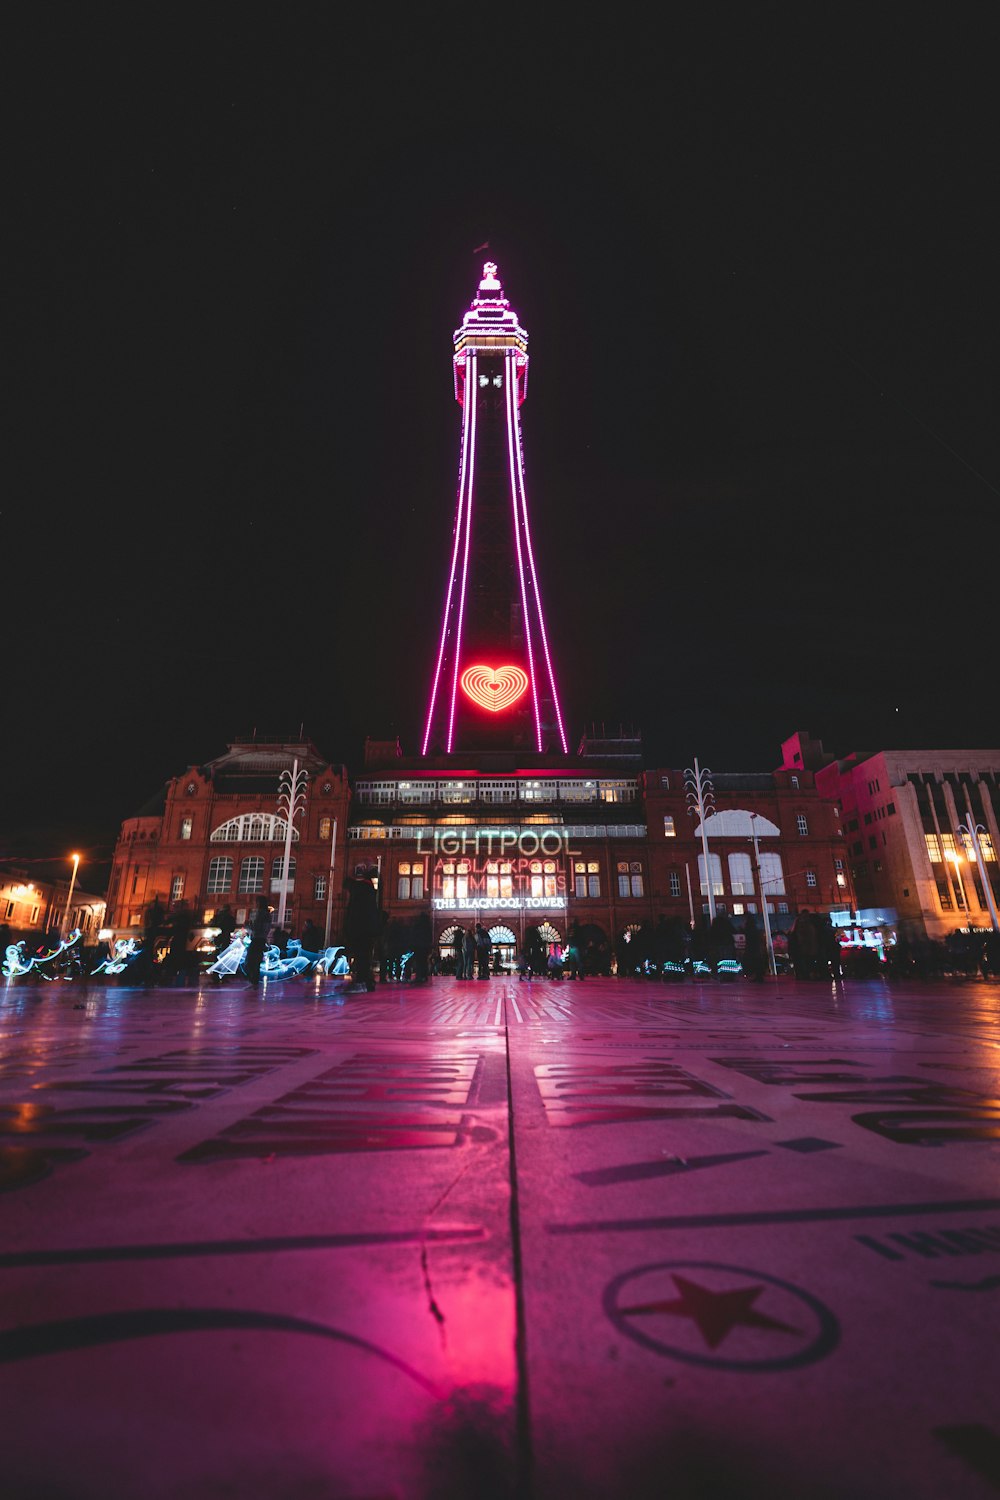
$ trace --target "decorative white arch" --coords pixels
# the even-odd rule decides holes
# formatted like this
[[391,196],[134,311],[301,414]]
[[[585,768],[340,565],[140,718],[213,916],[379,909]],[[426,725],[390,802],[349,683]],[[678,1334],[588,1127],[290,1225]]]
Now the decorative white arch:
[[701,835],[703,827],[707,837],[742,837],[751,838],[755,831],[758,838],[773,837],[780,837],[780,829],[772,822],[759,814],[755,815],[744,809],[723,809],[707,817],[695,830],[696,835]]
[[489,928],[489,935],[492,943],[500,945],[516,945],[516,939],[515,935],[511,929],[505,925],[499,924]]
[[[273,814],[247,813],[231,819],[216,828],[210,835],[210,842],[234,843],[284,842],[287,832],[287,821]],[[292,842],[298,842],[299,830],[292,824]]]

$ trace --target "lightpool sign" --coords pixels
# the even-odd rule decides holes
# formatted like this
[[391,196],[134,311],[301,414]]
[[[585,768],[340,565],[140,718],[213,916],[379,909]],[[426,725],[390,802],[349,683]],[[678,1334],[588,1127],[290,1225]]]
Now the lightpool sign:
[[544,857],[550,859],[575,853],[569,847],[569,835],[565,830],[549,827],[540,832],[532,829],[467,827],[458,829],[433,828],[431,840],[427,840],[423,829],[418,832],[416,840],[417,853],[431,852],[435,855],[495,859]]
[[432,904],[435,911],[563,910],[567,907],[569,838],[565,830],[550,828],[539,830],[464,828],[460,829],[434,829],[432,839],[433,854],[431,884]]

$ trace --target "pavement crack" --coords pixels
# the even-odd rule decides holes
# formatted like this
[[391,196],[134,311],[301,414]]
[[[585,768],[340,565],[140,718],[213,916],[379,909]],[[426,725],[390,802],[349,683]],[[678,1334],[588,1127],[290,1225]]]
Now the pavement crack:
[[447,1343],[445,1326],[446,1319],[434,1296],[430,1276],[426,1243],[422,1243],[420,1259],[428,1301],[428,1309],[432,1316],[438,1324],[441,1335],[442,1348],[446,1347]]

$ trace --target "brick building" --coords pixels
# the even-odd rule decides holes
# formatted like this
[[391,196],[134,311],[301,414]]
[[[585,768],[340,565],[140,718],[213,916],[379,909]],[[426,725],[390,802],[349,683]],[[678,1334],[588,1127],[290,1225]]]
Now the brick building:
[[690,816],[684,769],[644,766],[638,736],[584,737],[575,756],[491,752],[474,757],[403,757],[397,742],[367,742],[364,766],[355,778],[329,761],[306,739],[234,741],[222,756],[169,780],[160,796],[121,826],[109,892],[109,920],[119,934],[137,926],[154,893],[166,904],[191,901],[207,927],[224,903],[241,923],[261,892],[278,913],[287,825],[278,805],[280,775],[297,761],[307,774],[304,811],[294,823],[286,924],[295,934],[309,918],[337,940],[343,918],[343,876],[360,868],[377,868],[380,901],[388,922],[405,923],[423,909],[431,914],[435,945],[448,958],[456,926],[484,922],[504,965],[510,965],[529,925],[540,926],[549,942],[562,942],[573,919],[610,955],[626,932],[666,915],[687,922],[709,912],[709,879],[716,908],[736,919],[762,909],[762,883],[774,929],[787,928],[797,910],[844,911],[851,905],[846,849],[836,805],[818,795],[813,771],[796,760],[801,737],[786,741],[782,765],[772,772],[714,773],[715,810],[706,820],[709,854],[706,868],[699,818]]

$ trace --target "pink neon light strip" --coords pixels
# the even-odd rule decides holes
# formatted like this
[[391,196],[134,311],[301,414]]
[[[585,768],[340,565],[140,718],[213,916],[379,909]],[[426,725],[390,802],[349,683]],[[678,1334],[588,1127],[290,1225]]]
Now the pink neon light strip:
[[462,459],[459,478],[458,509],[456,518],[454,547],[438,655],[428,712],[422,750],[421,754],[426,756],[430,739],[448,628],[461,533],[464,492],[468,470],[469,422],[469,398],[468,367],[467,362],[464,370],[465,386],[465,400],[463,404],[463,436]]
[[528,608],[518,509],[517,481],[515,468],[513,435],[514,425],[512,410],[516,402],[516,376],[512,357],[508,354],[505,360],[506,414],[513,523],[518,563],[518,573],[522,602],[536,730],[536,748],[541,752],[543,745],[537,686],[533,655],[530,614]]
[[518,465],[518,479],[524,527],[527,544],[535,601],[538,613],[538,620],[560,737],[564,754],[568,753],[568,746],[560,708],[545,626],[534,558],[524,488],[523,471],[517,403],[512,408],[515,429]]
[[[469,466],[466,479],[465,526],[465,539],[462,582],[457,630],[453,649],[454,663],[449,722],[446,750],[450,755],[453,743],[456,698],[459,680],[463,624],[471,533],[472,504],[475,475],[475,453],[477,410],[477,360],[474,356],[466,362],[472,366],[466,387],[466,398],[472,409],[470,424],[470,447]],[[470,387],[472,394],[470,402],[469,397]]]

